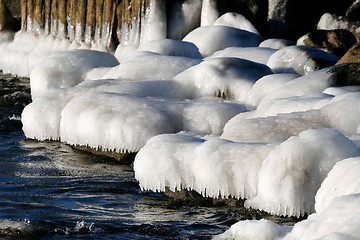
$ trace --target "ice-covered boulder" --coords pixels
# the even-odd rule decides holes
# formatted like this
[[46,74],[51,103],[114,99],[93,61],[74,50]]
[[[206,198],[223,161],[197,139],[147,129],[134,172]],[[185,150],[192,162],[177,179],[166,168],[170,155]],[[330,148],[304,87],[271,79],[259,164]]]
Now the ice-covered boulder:
[[284,39],[275,38],[271,38],[263,41],[259,44],[259,47],[263,47],[277,49],[285,48],[286,47],[296,45],[296,42],[290,40]]
[[217,137],[210,137],[203,139],[181,134],[169,135],[160,135],[150,139],[137,155],[134,164],[135,176],[139,181],[141,188],[146,190],[163,191],[167,187],[173,191],[183,189],[194,190],[205,196],[209,196],[214,198],[223,197],[247,198],[245,206],[263,210],[278,215],[298,216],[313,212],[316,192],[329,171],[336,162],[349,157],[359,156],[359,150],[353,142],[334,129],[319,129],[301,132],[298,136],[292,137],[282,143],[244,143],[228,141]]
[[260,34],[258,31],[251,22],[242,15],[238,13],[230,12],[228,12],[219,17],[214,23],[215,27],[216,25],[221,26],[227,26],[236,28],[244,30],[260,35]]
[[276,72],[279,73],[283,72],[288,73],[297,73],[303,75],[308,74],[317,70],[334,65],[340,58],[334,55],[318,49],[312,47],[304,46],[290,46],[281,49],[274,53],[269,59],[267,65],[271,68]]
[[243,105],[229,102],[200,100],[196,102],[175,100],[175,96],[184,94],[178,92],[180,88],[174,82],[166,81],[147,82],[143,85],[138,82],[130,82],[115,80],[98,80],[92,81],[88,80],[74,87],[65,89],[54,89],[36,99],[24,109],[22,116],[23,130],[27,137],[42,140],[50,139],[63,141],[73,145],[79,145],[119,152],[136,152],[145,144],[148,139],[162,133],[172,133],[180,131],[188,131],[200,134],[221,134],[223,127],[228,120],[237,114],[247,110]]
[[231,196],[237,198],[246,198],[256,193],[257,189],[258,173],[263,161],[276,144],[259,144],[237,143],[214,137],[208,139],[204,139],[182,134],[175,134],[171,135],[160,135],[150,139],[137,155],[134,162],[135,177],[139,182],[141,188],[145,190],[164,191],[166,186],[172,191],[184,189],[194,190],[203,195],[215,198],[222,197],[226,198]]
[[215,52],[215,53],[207,58],[232,57],[240,58],[260,63],[265,64],[267,64],[267,62],[270,56],[276,51],[275,49],[258,47],[231,47]]
[[137,50],[138,51],[147,51],[157,53],[161,55],[177,56],[181,56],[185,57],[201,59],[202,57],[198,49],[193,43],[182,41],[170,39],[164,39],[162,40],[155,40],[147,42],[141,45]]
[[299,77],[301,77],[301,75],[297,74],[287,74],[281,73],[283,74],[273,74],[267,75],[261,78],[257,81],[255,83],[249,92],[247,103],[252,104],[250,105],[258,106],[262,99],[271,92],[285,84]]
[[325,209],[330,206],[332,201],[339,196],[343,196],[352,194],[356,194],[360,193],[360,157],[346,159],[337,163],[329,173],[327,177],[323,182],[315,197],[316,202],[315,205],[315,209],[317,213],[324,212]]
[[214,52],[224,49],[228,47],[257,47],[263,38],[257,34],[248,31],[226,26],[206,26],[204,27],[200,27],[195,29],[184,37],[182,41],[186,41],[194,43],[199,49],[200,52],[203,57],[211,56]]
[[261,109],[259,105],[258,110],[247,113],[240,114],[231,119],[225,126],[223,131],[222,138],[233,141],[246,142],[266,142],[283,141],[292,136],[296,136],[302,131],[309,129],[327,128],[328,127],[334,128],[346,135],[356,134],[360,134],[360,125],[357,120],[360,116],[360,110],[357,103],[360,99],[360,95],[358,92],[350,93],[352,92],[333,97],[325,94],[311,95],[301,97],[280,99],[275,101]]
[[318,23],[317,24],[317,29],[333,30],[334,29],[346,29],[353,33],[358,40],[360,39],[360,23],[358,22],[349,20],[347,17],[337,15],[337,14],[326,13],[321,16],[321,17]]
[[138,81],[161,80],[167,80],[172,78],[181,72],[195,65],[199,64],[203,60],[199,59],[176,56],[170,56],[162,55],[154,53],[146,52],[141,52],[139,50],[138,55],[131,58],[117,66],[108,70],[101,76],[96,77],[102,79],[107,79],[111,78],[116,79],[120,79]]
[[354,35],[349,31],[345,29],[324,30],[323,29],[319,30],[315,30],[305,35],[298,40],[297,45],[304,45],[319,48],[325,51],[333,54],[337,56],[342,57],[348,49],[352,47],[357,41]]
[[206,96],[216,96],[223,97],[227,99],[243,100],[244,101],[247,97],[248,92],[256,81],[263,76],[274,73],[266,65],[239,58],[210,58],[197,65],[186,70],[174,77],[175,81],[185,88],[192,89],[192,96],[195,98]]
[[30,80],[32,98],[35,99],[52,89],[57,88],[66,88],[74,86],[85,80],[83,79],[86,72],[94,68],[105,67],[113,67],[119,64],[116,58],[111,54],[104,52],[89,50],[72,50],[74,51],[56,52],[52,53],[46,58],[31,72]]
[[356,145],[342,134],[334,129],[320,129],[316,130],[308,130],[300,133],[298,137],[292,137],[282,143],[266,157],[259,172],[259,177],[257,193],[245,202],[245,206],[250,207],[254,207],[275,214],[281,215],[298,216],[314,212],[315,196],[318,189],[330,170],[339,161],[351,157],[359,156],[360,152]]

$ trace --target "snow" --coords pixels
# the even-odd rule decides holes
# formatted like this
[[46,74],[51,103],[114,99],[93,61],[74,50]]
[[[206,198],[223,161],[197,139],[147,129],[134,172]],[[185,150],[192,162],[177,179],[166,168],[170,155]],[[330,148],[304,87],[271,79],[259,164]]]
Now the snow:
[[[244,199],[246,207],[263,210],[275,215],[295,216],[308,215],[308,218],[291,227],[278,225],[267,220],[240,221],[215,239],[358,239],[360,218],[359,172],[360,152],[360,99],[359,86],[340,86],[335,70],[338,57],[314,48],[299,45],[284,39],[263,39],[249,21],[239,14],[227,13],[220,17],[213,0],[177,2],[180,7],[172,10],[177,15],[166,25],[164,9],[157,1],[152,1],[142,20],[132,18],[131,23],[124,23],[119,34],[121,42],[114,54],[106,52],[93,42],[78,43],[74,32],[74,41],[46,36],[37,37],[26,33],[0,33],[0,67],[4,72],[31,78],[32,103],[25,107],[21,118],[26,138],[62,141],[72,145],[83,145],[96,149],[120,152],[137,152],[134,164],[135,176],[143,190],[164,191],[167,187],[173,191],[182,189],[195,190],[204,196]],[[106,41],[98,31],[98,41]],[[173,35],[175,40],[165,38]]]

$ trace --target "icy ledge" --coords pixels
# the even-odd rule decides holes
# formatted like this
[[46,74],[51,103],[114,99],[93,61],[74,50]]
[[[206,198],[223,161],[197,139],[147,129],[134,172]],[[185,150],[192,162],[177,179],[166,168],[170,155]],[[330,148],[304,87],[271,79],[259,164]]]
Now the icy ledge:
[[135,176],[143,190],[164,191],[167,186],[173,191],[183,189],[195,190],[205,196],[216,198],[225,197],[246,198],[245,206],[267,211],[272,214],[281,215],[298,216],[314,212],[315,194],[328,173],[336,163],[346,158],[359,156],[360,152],[354,143],[338,131],[334,129],[312,129],[301,132],[298,136],[294,136],[281,143],[245,143],[233,142],[216,137],[210,137],[203,139],[181,134],[161,135],[151,138],[136,156],[134,164]]

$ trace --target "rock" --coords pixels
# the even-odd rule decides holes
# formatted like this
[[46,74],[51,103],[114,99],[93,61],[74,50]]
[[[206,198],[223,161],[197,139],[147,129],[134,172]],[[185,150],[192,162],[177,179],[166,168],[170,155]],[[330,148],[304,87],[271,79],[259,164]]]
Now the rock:
[[298,45],[304,45],[319,48],[323,50],[338,56],[341,57],[345,54],[348,49],[353,46],[357,42],[355,36],[349,31],[345,29],[336,29],[334,30],[315,30],[307,34],[298,40]]
[[345,14],[346,17],[351,21],[360,21],[360,0],[356,0],[347,10]]
[[134,161],[136,153],[122,153],[113,151],[105,150],[101,148],[96,149],[88,146],[76,145],[72,145],[72,147],[78,150],[91,153],[98,156],[108,157],[114,159],[118,162],[124,164],[130,164]]
[[268,23],[269,33],[269,37],[278,37],[293,40],[297,39],[308,32],[314,30],[317,22],[322,15],[327,12],[335,13],[340,15],[345,14],[346,9],[350,6],[353,0],[332,1],[326,0],[317,0],[316,4],[311,0],[269,0]]
[[337,65],[345,63],[360,63],[360,43],[356,43],[358,44],[353,45],[345,54],[337,63]]
[[352,21],[348,18],[343,16],[340,16],[335,14],[325,13],[320,19],[317,25],[317,29],[331,30],[336,29],[344,29],[348,30],[353,33],[357,40],[358,42],[360,39],[360,22]]
[[341,86],[349,86],[360,85],[360,62],[356,62],[358,63],[351,63],[337,64],[335,68],[330,70],[333,74],[335,81],[336,85]]
[[12,13],[7,6],[7,5],[4,0],[0,0],[0,31],[7,30],[11,30],[16,31],[20,29],[20,23],[19,19],[15,19]]

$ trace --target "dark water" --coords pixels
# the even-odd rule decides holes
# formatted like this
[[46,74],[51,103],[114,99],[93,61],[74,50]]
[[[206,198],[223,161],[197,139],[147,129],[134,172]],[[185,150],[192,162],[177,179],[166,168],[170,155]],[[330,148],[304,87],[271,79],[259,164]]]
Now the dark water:
[[141,191],[135,178],[131,165],[121,165],[108,158],[97,156],[74,149],[65,144],[57,142],[42,142],[26,139],[21,129],[20,115],[23,107],[30,102],[28,80],[15,78],[9,75],[0,77],[0,239],[210,239],[212,235],[219,234],[225,231],[234,223],[242,219],[261,218],[259,214],[244,213],[244,208],[223,206],[214,207],[198,202],[173,200],[161,194]]

